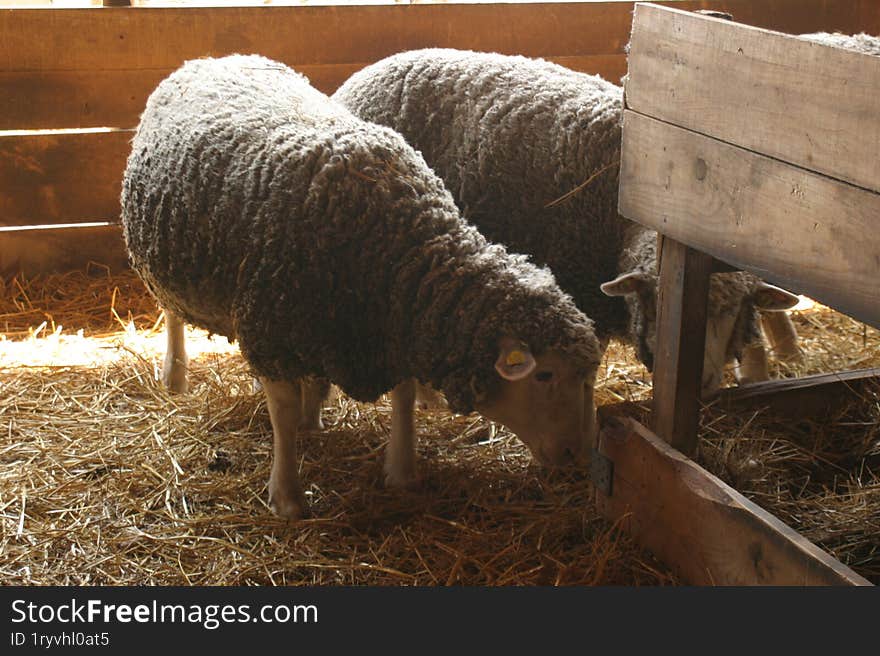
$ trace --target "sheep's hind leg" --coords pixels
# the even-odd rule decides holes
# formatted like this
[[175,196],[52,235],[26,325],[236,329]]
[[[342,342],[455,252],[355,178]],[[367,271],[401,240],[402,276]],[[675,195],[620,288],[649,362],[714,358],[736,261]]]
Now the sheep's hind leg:
[[269,500],[272,510],[281,517],[292,519],[299,519],[307,514],[307,505],[298,475],[297,442],[297,429],[300,419],[302,405],[301,382],[273,381],[262,377],[260,381],[265,392],[273,431],[273,461],[269,485]]
[[392,417],[391,437],[386,449],[384,465],[385,481],[386,486],[399,488],[412,486],[418,482],[416,465],[414,411],[416,382],[411,379],[402,382],[391,391]]
[[323,405],[330,392],[330,383],[328,379],[308,377],[301,380],[302,395],[302,411],[299,428],[303,430],[324,430],[324,425],[321,416]]
[[162,383],[171,391],[177,393],[185,393],[188,389],[187,375],[189,362],[186,350],[184,327],[184,321],[172,312],[165,310],[165,318],[167,345],[162,374]]
[[430,385],[416,382],[415,402],[417,407],[421,410],[438,409],[443,408],[445,404],[442,395]]

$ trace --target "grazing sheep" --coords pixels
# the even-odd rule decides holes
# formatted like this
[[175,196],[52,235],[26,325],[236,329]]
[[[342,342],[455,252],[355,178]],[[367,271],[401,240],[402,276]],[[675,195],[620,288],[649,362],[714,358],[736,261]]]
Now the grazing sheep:
[[123,181],[122,220],[131,262],[181,334],[184,321],[236,340],[265,391],[274,435],[274,457],[268,492],[273,509],[284,517],[301,517],[306,507],[297,473],[296,434],[303,411],[303,379],[328,378],[356,400],[369,401],[392,389],[392,432],[385,459],[386,483],[405,486],[416,478],[413,415],[415,379],[442,390],[454,412],[477,411],[515,431],[540,461],[555,465],[582,458],[594,428],[593,388],[600,350],[591,322],[557,286],[551,273],[488,241],[461,217],[450,194],[417,153],[394,131],[361,120],[310,86],[305,78],[284,65],[259,56],[237,56],[189,61],[161,83],[149,98],[133,141]]
[[[613,336],[634,344],[642,361],[651,368],[655,337],[657,234],[617,215],[622,88],[598,77],[579,73],[539,59],[446,49],[426,49],[393,55],[354,74],[332,96],[361,118],[398,130],[441,176],[463,212],[491,240],[532,256],[536,263],[550,267],[560,285],[596,323],[596,333],[604,344]],[[782,310],[798,302],[795,296],[743,272],[712,275],[703,386],[705,394],[718,388],[725,365],[761,336],[757,310]]]

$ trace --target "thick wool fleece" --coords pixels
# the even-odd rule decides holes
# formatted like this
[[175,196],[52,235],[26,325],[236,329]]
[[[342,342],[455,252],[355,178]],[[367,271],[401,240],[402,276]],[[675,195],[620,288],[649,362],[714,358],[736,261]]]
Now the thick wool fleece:
[[[579,73],[544,60],[452,49],[425,49],[393,55],[354,74],[333,96],[358,116],[398,130],[441,176],[464,214],[490,239],[532,256],[537,263],[549,266],[562,288],[572,295],[577,305],[594,320],[599,338],[615,337],[636,344],[645,363],[650,359],[643,343],[654,306],[654,295],[646,295],[639,304],[633,297],[607,297],[599,286],[623,273],[639,271],[656,275],[658,234],[620,216],[617,211],[622,105],[622,88],[596,76]],[[718,315],[736,312],[745,293],[760,281],[752,275],[735,273],[712,275],[709,312]],[[748,330],[735,333],[750,342],[761,338],[753,305],[743,304]]]
[[500,383],[494,368],[500,337],[512,334],[526,341],[537,355],[549,348],[560,349],[585,374],[597,368],[599,353],[591,322],[555,284],[551,274],[490,243],[462,218],[442,182],[396,132],[360,120],[309,85],[306,79],[282,64],[259,56],[234,56],[190,61],[160,84],[149,99],[136,134],[123,181],[122,218],[131,262],[162,305],[181,315],[186,321],[238,340],[245,357],[260,376],[291,381],[305,375],[327,377],[356,399],[373,400],[404,379],[414,377],[443,390],[455,411],[466,412]]
[[[594,321],[600,337],[625,334],[627,322],[623,299],[606,297],[598,286],[616,277],[624,232],[628,224],[617,215],[617,197],[622,89],[596,76],[582,74],[542,60],[447,49],[426,49],[393,55],[355,74],[332,96],[362,118],[396,129],[420,152],[444,181],[466,217],[489,239],[507,245],[511,250],[531,254],[536,263],[550,267],[560,285]],[[563,195],[594,176],[592,181],[568,199],[549,206]]]

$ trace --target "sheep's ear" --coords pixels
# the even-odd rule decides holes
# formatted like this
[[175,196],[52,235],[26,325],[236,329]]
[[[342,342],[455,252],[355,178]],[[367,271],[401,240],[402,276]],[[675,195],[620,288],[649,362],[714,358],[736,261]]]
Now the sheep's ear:
[[511,381],[521,380],[529,375],[536,368],[536,361],[528,346],[515,339],[506,337],[501,340],[499,347],[500,352],[494,368],[502,378]]
[[604,283],[600,286],[601,291],[609,296],[625,296],[631,294],[641,294],[649,291],[651,286],[655,284],[653,277],[648,274],[641,272],[630,272],[621,275],[611,281]]
[[757,287],[754,293],[754,302],[756,307],[763,311],[779,311],[786,310],[796,305],[799,301],[799,297],[781,288],[762,282]]

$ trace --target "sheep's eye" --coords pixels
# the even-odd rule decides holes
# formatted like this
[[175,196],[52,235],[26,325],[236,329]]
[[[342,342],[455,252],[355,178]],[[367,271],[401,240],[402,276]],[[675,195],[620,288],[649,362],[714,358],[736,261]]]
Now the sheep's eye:
[[554,374],[550,371],[542,371],[535,374],[535,379],[539,382],[549,382],[552,378]]

